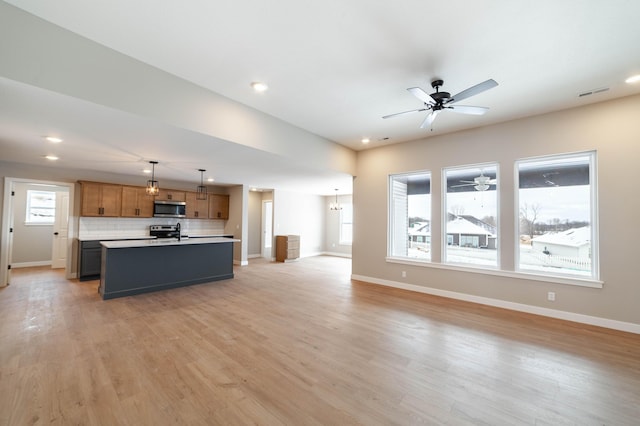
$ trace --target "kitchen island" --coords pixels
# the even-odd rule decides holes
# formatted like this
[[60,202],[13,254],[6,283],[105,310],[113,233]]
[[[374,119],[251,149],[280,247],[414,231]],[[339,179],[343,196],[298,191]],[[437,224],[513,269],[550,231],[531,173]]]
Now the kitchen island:
[[229,238],[216,237],[212,238],[136,240],[120,241],[101,241],[102,251],[101,274],[99,291],[103,299],[108,299],[220,280],[233,278],[233,243],[241,240]]

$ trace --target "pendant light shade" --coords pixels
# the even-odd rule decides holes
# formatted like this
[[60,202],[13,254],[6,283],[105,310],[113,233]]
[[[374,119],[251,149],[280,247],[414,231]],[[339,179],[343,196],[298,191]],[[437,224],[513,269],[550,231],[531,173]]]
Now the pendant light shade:
[[336,192],[335,197],[335,202],[330,203],[330,210],[342,210],[342,206],[338,203],[338,193],[337,195],[338,189],[335,189]]
[[155,196],[159,194],[159,190],[158,181],[155,180],[155,165],[159,163],[156,161],[149,161],[150,164],[152,164],[152,177],[151,179],[147,181],[146,189],[146,193],[149,195]]
[[199,186],[197,186],[196,197],[197,200],[206,200],[207,198],[207,187],[204,185],[203,174],[206,170],[204,169],[198,169],[198,170],[201,174],[201,182]]

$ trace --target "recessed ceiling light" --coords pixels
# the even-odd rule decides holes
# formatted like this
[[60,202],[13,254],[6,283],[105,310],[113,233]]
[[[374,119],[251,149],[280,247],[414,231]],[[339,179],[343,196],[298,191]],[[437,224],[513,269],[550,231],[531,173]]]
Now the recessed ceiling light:
[[640,74],[629,77],[624,81],[627,83],[635,83],[640,82]]
[[146,168],[141,171],[146,174],[149,174],[153,171],[150,169]]
[[208,182],[214,182],[215,179],[210,177],[210,178],[207,179]]
[[368,144],[370,141],[370,139],[368,138],[364,138],[360,141],[364,144]]
[[46,140],[53,143],[59,143],[63,141],[63,139],[57,137],[49,136],[48,136],[44,138],[46,139]]
[[268,85],[264,83],[260,82],[253,82],[252,81],[251,86],[256,92],[265,92],[267,89],[268,91]]
[[60,158],[54,155],[48,155],[44,157],[49,160],[54,161],[59,159]]

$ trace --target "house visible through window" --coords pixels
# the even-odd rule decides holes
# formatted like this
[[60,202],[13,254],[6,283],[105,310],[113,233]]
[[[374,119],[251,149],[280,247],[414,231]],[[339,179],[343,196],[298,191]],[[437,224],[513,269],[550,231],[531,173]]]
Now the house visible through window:
[[55,219],[55,201],[56,193],[52,191],[27,190],[26,222],[28,224],[52,224]]
[[340,234],[339,243],[342,244],[348,245],[352,244],[353,230],[353,205],[349,203],[341,204],[342,208],[340,211]]
[[429,172],[416,172],[403,174],[391,175],[389,183],[390,197],[389,228],[389,256],[394,257],[424,260],[431,260],[431,189],[430,184],[431,176]]
[[595,229],[595,176],[594,165],[595,153],[582,153],[516,161],[516,169],[518,177],[519,227],[517,250],[519,270],[523,270],[558,275],[570,275],[597,278],[597,265],[594,258],[594,247],[597,247]]
[[446,215],[444,219],[446,234],[446,244],[444,248],[444,262],[451,263],[466,264],[470,266],[482,266],[497,267],[498,231],[497,164],[486,164],[459,168],[443,169],[443,180],[446,185],[445,197]]

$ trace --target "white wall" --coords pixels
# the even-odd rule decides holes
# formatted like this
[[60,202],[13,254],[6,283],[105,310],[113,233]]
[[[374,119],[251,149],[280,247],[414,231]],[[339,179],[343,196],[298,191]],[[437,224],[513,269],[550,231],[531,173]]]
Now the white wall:
[[281,235],[300,235],[300,245],[301,257],[311,256],[324,252],[325,248],[324,232],[326,208],[325,203],[325,197],[317,195],[311,195],[279,190],[276,189],[273,194],[274,208],[274,236]]
[[229,209],[229,220],[226,221],[225,228],[225,234],[231,234],[236,238],[242,241],[234,243],[234,263],[241,265],[246,265],[248,261],[248,206],[248,187],[241,185],[237,185],[229,189],[230,200]]
[[[638,225],[640,199],[637,195],[638,163],[640,156],[640,95],[616,100],[422,140],[359,151],[357,177],[354,181],[355,216],[354,220],[353,275],[377,282],[400,286],[405,284],[421,288],[537,308],[539,312],[561,313],[599,319],[608,324],[612,321],[623,329],[632,323],[640,333],[640,287],[635,269],[639,236]],[[522,158],[590,150],[597,150],[600,241],[600,266],[603,288],[592,288],[541,281],[387,262],[387,180],[389,174],[428,169],[432,172],[432,230],[441,229],[441,169],[445,167],[483,162],[498,162],[500,167],[500,261],[503,270],[514,271],[516,238],[515,229],[517,214],[514,197],[514,161]],[[439,239],[433,238],[432,259],[441,259],[441,249]],[[556,302],[549,302],[546,298],[548,290],[556,293]],[[407,274],[406,279],[401,276],[403,269]]]
[[282,156],[309,167],[333,170],[352,175],[355,169],[355,154],[352,150],[210,91],[61,28],[4,2],[0,2],[0,40],[13,42],[0,42],[0,76],[27,84],[156,120],[168,124]]

